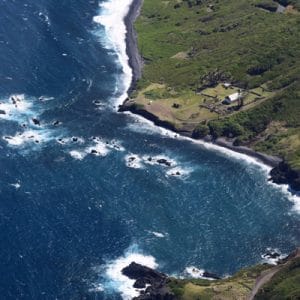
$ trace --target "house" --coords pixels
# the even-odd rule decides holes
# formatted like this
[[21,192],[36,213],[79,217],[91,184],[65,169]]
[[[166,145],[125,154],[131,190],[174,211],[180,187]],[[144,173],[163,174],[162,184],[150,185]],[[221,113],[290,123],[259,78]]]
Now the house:
[[225,98],[222,102],[224,104],[232,104],[232,103],[237,101],[240,100],[241,96],[242,95],[238,92],[235,93],[230,95],[226,97]]

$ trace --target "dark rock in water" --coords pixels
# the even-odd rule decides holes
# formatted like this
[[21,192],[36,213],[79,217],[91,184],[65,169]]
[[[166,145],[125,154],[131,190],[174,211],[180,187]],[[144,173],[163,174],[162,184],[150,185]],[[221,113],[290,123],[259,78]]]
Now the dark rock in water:
[[56,126],[60,125],[61,123],[57,120],[53,122],[53,125]]
[[157,163],[170,167],[171,166],[171,162],[167,161],[169,160],[163,159],[159,159],[158,158]]
[[41,126],[40,125],[40,121],[38,119],[34,118],[32,118],[32,120],[34,124],[35,125]]
[[77,142],[78,140],[78,138],[77,137],[73,137],[72,140],[73,142]]
[[267,251],[263,256],[263,257],[272,259],[276,259],[280,257],[280,254],[275,251]]
[[144,289],[148,285],[149,285],[146,290],[141,292],[139,296],[133,299],[140,300],[153,300],[157,299],[166,300],[174,300],[175,296],[170,290],[168,286],[168,277],[164,274],[145,266],[140,265],[134,262],[133,261],[130,265],[122,270],[122,273],[129,278],[135,280],[134,287],[140,289]]
[[129,157],[128,160],[130,162],[132,162],[137,159],[134,157]]
[[283,161],[284,162],[279,163],[277,167],[273,168],[270,173],[271,177],[270,180],[278,184],[288,184],[292,187],[291,188],[297,191],[300,191],[300,173],[292,169],[287,163]]
[[217,280],[222,278],[217,275],[216,274],[205,271],[203,274],[203,277],[212,279],[216,279]]
[[7,113],[3,110],[0,110],[0,114],[5,115]]
[[124,268],[122,271],[123,274],[128,277],[128,278],[137,280],[142,278],[151,281],[166,279],[167,277],[166,275],[150,268],[145,266],[143,266],[134,262],[132,262],[129,266]]
[[142,289],[146,288],[146,284],[149,284],[148,280],[143,279],[145,278],[139,278],[141,279],[137,279],[133,286],[133,287],[138,289]]
[[94,149],[92,149],[91,152],[91,154],[98,154],[98,151]]
[[151,162],[152,161],[152,157],[148,157],[148,161]]

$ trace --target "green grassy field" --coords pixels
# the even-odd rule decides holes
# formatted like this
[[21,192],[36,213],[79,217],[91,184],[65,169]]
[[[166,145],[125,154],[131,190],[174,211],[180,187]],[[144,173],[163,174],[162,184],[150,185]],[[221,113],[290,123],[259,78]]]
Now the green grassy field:
[[[216,137],[225,136],[236,139],[236,144],[249,145],[257,150],[270,154],[279,155],[286,159],[294,168],[300,170],[300,23],[300,0],[280,0],[275,2],[271,0],[229,0],[225,1],[187,0],[144,0],[141,15],[135,24],[138,35],[138,45],[145,64],[142,77],[137,84],[137,91],[132,95],[148,109],[149,100],[155,103],[153,112],[160,117],[159,107],[162,106],[162,117],[181,126],[184,122],[190,124],[190,128],[203,127]],[[211,99],[206,99],[200,94],[208,91],[218,98],[224,97],[224,91],[218,89],[221,82],[231,82],[236,89],[250,90],[262,95],[262,100],[250,93],[245,97],[244,107],[225,114],[222,107],[205,108]],[[278,5],[278,1],[284,5],[291,4],[284,13],[273,12]],[[180,109],[172,107],[174,102],[180,105]],[[150,88],[154,85],[159,84],[158,88]]]

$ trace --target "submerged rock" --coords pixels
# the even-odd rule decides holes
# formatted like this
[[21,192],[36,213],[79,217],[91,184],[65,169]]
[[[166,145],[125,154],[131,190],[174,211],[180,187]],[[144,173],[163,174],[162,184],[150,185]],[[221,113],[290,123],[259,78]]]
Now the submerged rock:
[[34,125],[40,126],[40,121],[36,118],[32,118],[32,121]]
[[170,167],[171,166],[171,162],[167,161],[169,160],[163,159],[159,159],[158,158],[157,163],[160,164]]

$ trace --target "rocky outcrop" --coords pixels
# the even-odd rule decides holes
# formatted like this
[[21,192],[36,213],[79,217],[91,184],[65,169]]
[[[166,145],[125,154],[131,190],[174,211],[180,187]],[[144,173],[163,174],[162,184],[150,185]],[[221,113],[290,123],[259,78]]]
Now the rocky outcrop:
[[270,173],[271,176],[270,181],[271,179],[274,183],[281,184],[289,184],[292,189],[298,191],[300,191],[300,172],[293,169],[285,162],[280,162],[276,167],[272,169]]
[[174,295],[170,290],[168,286],[169,279],[166,275],[157,271],[142,265],[132,262],[129,266],[124,268],[122,271],[123,274],[129,278],[135,280],[134,287],[138,289],[142,289],[139,297],[133,298],[136,300],[174,300],[176,299]]
[[142,116],[147,119],[151,121],[156,125],[176,132],[177,131],[174,125],[166,121],[161,120],[156,116],[145,109],[144,108],[144,107],[137,104],[133,101],[127,99],[124,104],[120,105],[118,111],[121,112],[129,111],[135,114]]

